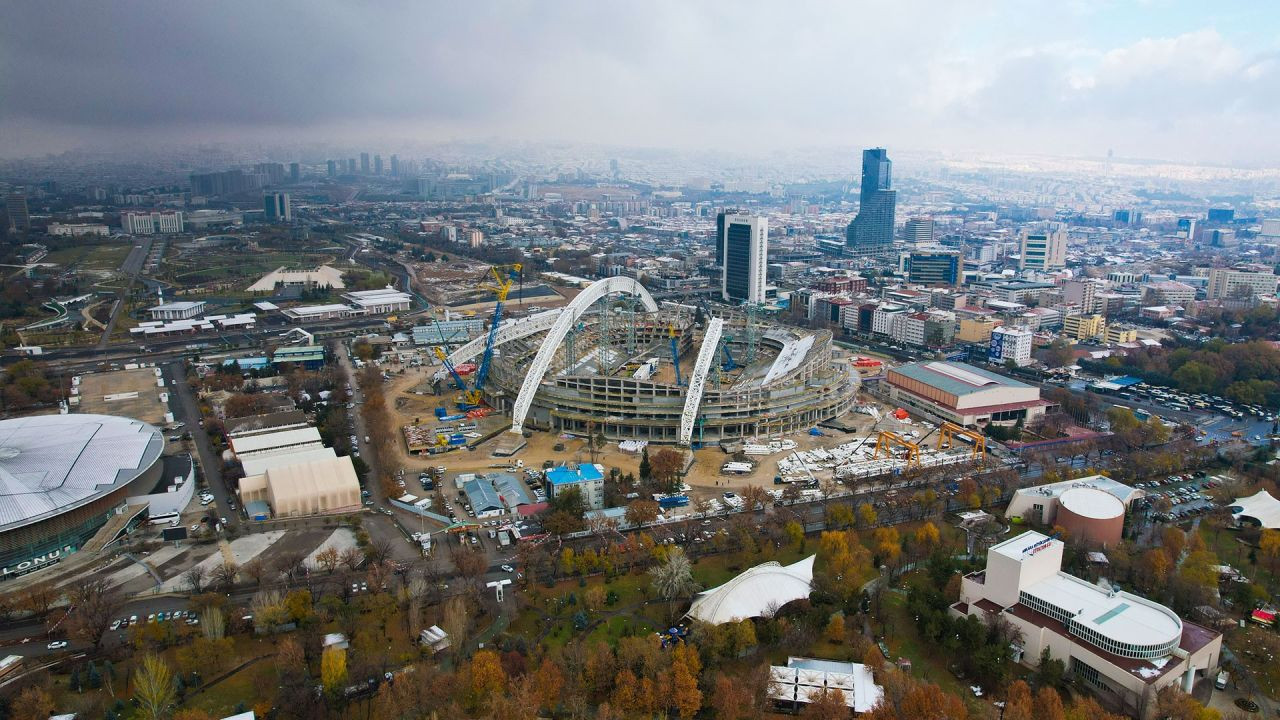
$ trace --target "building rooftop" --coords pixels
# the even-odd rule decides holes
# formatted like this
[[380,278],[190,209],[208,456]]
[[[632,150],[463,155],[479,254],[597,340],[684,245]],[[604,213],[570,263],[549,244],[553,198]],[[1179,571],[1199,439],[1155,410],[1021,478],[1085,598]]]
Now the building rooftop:
[[964,363],[952,362],[929,361],[904,365],[891,371],[957,396],[961,396],[996,387],[1011,387],[1029,389],[1031,386]]
[[547,472],[547,479],[554,485],[579,482],[603,480],[603,473],[600,467],[585,463],[579,465],[576,470],[563,466],[557,467]]
[[1124,592],[1108,591],[1066,573],[1059,572],[1023,588],[1023,592],[1050,603],[1070,613],[1075,623],[1120,643],[1131,645],[1153,645],[1162,641],[1181,637],[1183,629],[1181,619],[1170,609],[1141,597]]
[[275,432],[258,434],[231,439],[232,450],[238,455],[269,450],[286,447],[297,446],[314,443],[318,446],[322,443],[318,429],[312,427],[306,427]]
[[39,520],[84,504],[131,481],[153,465],[164,449],[165,441],[158,428],[136,420],[102,415],[71,414],[35,416],[0,420],[0,531]]
[[149,308],[147,312],[178,311],[182,311],[195,309],[204,305],[204,301],[176,301],[162,304]]
[[1124,484],[1102,475],[1095,475],[1049,484],[1019,489],[1017,494],[1043,496],[1053,498],[1057,498],[1073,488],[1094,488],[1102,491],[1114,497],[1127,506],[1132,499],[1146,495],[1145,491]]

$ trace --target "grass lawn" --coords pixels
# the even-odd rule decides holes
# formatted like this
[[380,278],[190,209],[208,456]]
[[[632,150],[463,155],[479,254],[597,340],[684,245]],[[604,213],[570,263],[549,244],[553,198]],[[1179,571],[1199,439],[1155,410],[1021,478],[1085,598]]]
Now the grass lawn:
[[95,245],[83,245],[64,248],[50,252],[43,261],[55,263],[64,267],[75,265],[78,269],[86,271],[117,271],[127,257],[133,246],[131,242],[127,244]]

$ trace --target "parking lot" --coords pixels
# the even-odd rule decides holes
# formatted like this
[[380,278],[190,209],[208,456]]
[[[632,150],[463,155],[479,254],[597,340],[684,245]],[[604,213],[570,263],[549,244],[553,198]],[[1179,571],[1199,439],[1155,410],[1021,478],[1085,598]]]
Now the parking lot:
[[[1201,470],[1197,472],[1138,482],[1133,485],[1146,491],[1153,519],[1165,522],[1173,522],[1189,519],[1208,513],[1218,507],[1207,492],[1222,485],[1223,477],[1207,477]],[[1168,501],[1168,510],[1162,510],[1161,500]]]

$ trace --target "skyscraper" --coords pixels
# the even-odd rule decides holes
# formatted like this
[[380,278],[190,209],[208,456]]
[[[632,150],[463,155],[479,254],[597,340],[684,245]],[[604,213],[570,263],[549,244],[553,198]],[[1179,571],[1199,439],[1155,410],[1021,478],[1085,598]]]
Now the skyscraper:
[[347,174],[352,175],[356,175],[356,160],[353,158],[349,158],[347,162]]
[[290,194],[281,192],[273,192],[264,194],[264,209],[265,219],[270,222],[291,222],[291,209]]
[[298,183],[300,180],[300,163],[294,162],[289,164],[289,175],[291,183]]
[[896,200],[896,192],[891,189],[891,163],[884,148],[872,148],[863,151],[862,173],[859,210],[857,214],[846,230],[846,255],[869,257],[884,255],[892,250]]
[[6,212],[8,220],[8,227],[12,230],[26,230],[30,229],[29,211],[26,199],[24,195],[15,193],[6,197]]
[[373,158],[373,166],[375,175],[382,175],[383,165],[382,158],[380,154],[376,154]]
[[327,176],[331,178],[336,177],[337,173],[337,162],[334,160],[327,160]]
[[367,175],[370,171],[370,155],[366,152],[362,152],[360,155],[360,169],[361,173]]
[[725,222],[726,217],[738,214],[738,211],[734,209],[725,209],[718,212],[716,216],[716,238],[715,242],[716,252],[716,264],[723,267],[724,261],[724,244]]
[[767,217],[742,214],[728,214],[724,216],[722,279],[721,285],[722,297],[726,302],[744,302],[759,303],[765,300],[768,230]]
[[399,161],[397,155],[393,154],[390,157],[390,172],[393,177],[398,177],[400,174],[400,170]]

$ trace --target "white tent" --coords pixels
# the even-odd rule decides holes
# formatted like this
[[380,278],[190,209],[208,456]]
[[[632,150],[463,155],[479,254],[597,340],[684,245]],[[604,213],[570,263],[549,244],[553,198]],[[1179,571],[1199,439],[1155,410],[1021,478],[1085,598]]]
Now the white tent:
[[1252,496],[1237,499],[1232,502],[1233,517],[1237,519],[1244,517],[1258,521],[1264,529],[1275,529],[1280,528],[1280,501],[1270,495],[1267,491],[1263,490]]
[[721,624],[764,615],[771,607],[776,608],[794,600],[808,597],[811,591],[815,556],[811,556],[785,567],[776,562],[769,562],[750,568],[723,585],[700,593],[688,612],[690,617],[712,624]]

